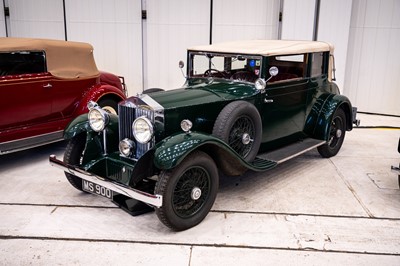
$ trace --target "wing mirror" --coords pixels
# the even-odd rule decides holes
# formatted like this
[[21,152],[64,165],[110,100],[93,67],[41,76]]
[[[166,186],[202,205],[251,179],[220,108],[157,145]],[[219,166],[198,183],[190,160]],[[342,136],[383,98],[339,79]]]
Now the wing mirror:
[[279,71],[277,67],[276,66],[272,66],[269,70],[270,77],[266,80],[259,78],[255,81],[255,85],[256,89],[260,90],[264,90],[266,86],[268,81],[273,77],[277,75],[278,75]]
[[276,66],[272,66],[269,70],[270,77],[265,81],[267,82],[272,78],[278,75],[279,71],[277,67]]
[[178,65],[181,70],[181,72],[184,78],[186,79],[186,77],[183,71],[184,66],[186,65],[184,63],[181,59],[178,64]]

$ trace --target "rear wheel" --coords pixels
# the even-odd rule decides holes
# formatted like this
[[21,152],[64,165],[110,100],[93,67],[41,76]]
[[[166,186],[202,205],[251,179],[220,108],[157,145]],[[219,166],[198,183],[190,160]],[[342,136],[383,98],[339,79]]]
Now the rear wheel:
[[332,120],[329,131],[329,138],[327,143],[323,145],[318,147],[318,151],[322,157],[327,158],[334,156],[338,153],[343,143],[346,131],[346,116],[343,109],[338,108],[335,113]]
[[98,101],[98,105],[104,110],[109,113],[113,114],[117,114],[118,112],[118,103],[115,101],[111,99],[109,99],[105,98],[107,99],[102,99]]
[[196,151],[186,157],[182,163],[172,170],[163,171],[160,175],[155,188],[155,193],[163,196],[163,203],[162,207],[156,209],[156,213],[161,222],[172,229],[178,231],[185,230],[199,224],[208,214],[215,200],[219,183],[218,170],[213,160],[205,153],[200,151]]
[[[82,163],[83,153],[85,148],[86,142],[86,135],[84,134],[80,134],[70,140],[67,145],[66,148],[63,161],[68,164],[73,165],[81,165]],[[82,188],[82,179],[76,176],[69,173],[65,172],[66,177],[72,186],[81,191],[83,191]]]

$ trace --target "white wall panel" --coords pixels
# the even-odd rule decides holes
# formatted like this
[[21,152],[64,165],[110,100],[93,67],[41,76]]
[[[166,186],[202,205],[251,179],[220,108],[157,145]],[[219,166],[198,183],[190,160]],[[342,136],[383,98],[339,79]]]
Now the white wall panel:
[[336,77],[336,82],[344,94],[348,93],[344,89],[344,79],[346,71],[346,63],[348,42],[349,36],[352,3],[353,1],[345,0],[321,0],[320,9],[318,31],[318,40],[330,42],[335,48],[334,55],[335,53]]
[[146,0],[147,15],[146,26],[146,39],[145,44],[146,48],[145,55],[145,88],[159,87],[167,90],[179,87],[184,83],[184,79],[178,66],[178,61],[182,60],[186,63],[186,51],[188,47],[195,45],[209,44],[209,40],[210,2],[202,0],[165,0],[161,1],[157,0]]
[[140,1],[122,0],[87,0],[83,1],[79,0],[66,0],[67,30],[68,40],[81,41],[91,43],[94,47],[94,53],[97,66],[101,70],[124,76],[128,87],[128,93],[130,96],[142,91],[142,49],[141,26],[141,5]]
[[361,111],[387,114],[400,115],[400,106],[399,102],[400,96],[400,53],[398,52],[400,40],[400,1],[396,0],[390,1],[368,0],[353,0],[352,15],[350,30],[346,73],[344,86],[346,91],[353,103]]
[[0,2],[0,37],[6,37],[6,27],[4,13],[4,9],[3,2]]
[[46,0],[13,0],[9,1],[8,0],[10,12],[10,36],[15,37],[28,37],[43,38],[64,39],[63,5],[62,1]]
[[282,27],[281,39],[304,40],[312,40],[313,38],[314,21],[315,5],[315,0],[284,0],[283,4],[283,8]]
[[278,39],[278,25],[280,6],[280,0],[250,0],[246,1],[240,0],[214,0],[213,21],[213,43],[228,41],[248,39]]

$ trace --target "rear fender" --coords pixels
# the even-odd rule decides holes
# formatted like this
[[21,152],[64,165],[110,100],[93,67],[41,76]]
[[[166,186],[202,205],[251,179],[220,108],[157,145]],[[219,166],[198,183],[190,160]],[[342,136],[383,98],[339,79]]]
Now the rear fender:
[[110,98],[118,102],[122,101],[122,100],[126,99],[126,97],[123,92],[119,89],[113,86],[105,84],[98,84],[90,88],[90,90],[85,93],[81,99],[78,106],[75,110],[74,115],[74,117],[88,112],[87,104],[90,101],[98,102],[101,99],[106,98]]
[[345,113],[346,117],[346,128],[348,131],[352,130],[352,106],[348,98],[342,95],[326,94],[322,94],[317,100],[311,110],[306,120],[304,131],[307,135],[311,136],[316,139],[327,140],[329,139],[329,128],[333,118],[334,114],[338,108],[342,108]]

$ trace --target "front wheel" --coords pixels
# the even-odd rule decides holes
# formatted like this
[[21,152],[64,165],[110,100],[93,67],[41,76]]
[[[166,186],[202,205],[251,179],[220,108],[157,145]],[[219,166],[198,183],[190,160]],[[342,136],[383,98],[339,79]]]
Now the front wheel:
[[[86,135],[84,134],[80,134],[70,140],[67,145],[66,148],[63,161],[68,164],[73,165],[81,165],[81,164],[86,143]],[[82,179],[76,176],[69,173],[65,172],[66,177],[72,186],[81,191],[83,191],[82,188]]]
[[157,182],[155,189],[155,194],[163,195],[163,203],[162,207],[156,209],[156,213],[161,222],[172,229],[178,231],[185,230],[198,224],[206,217],[214,203],[218,189],[219,183],[218,170],[214,162],[209,155],[200,151],[196,151],[191,154],[179,165],[175,168],[171,170],[162,171]]
[[318,147],[318,151],[323,158],[329,158],[336,155],[339,151],[343,143],[346,131],[346,116],[343,109],[338,108],[334,115],[331,123],[330,128],[329,138],[327,143],[323,145]]

